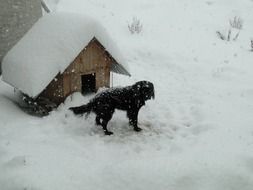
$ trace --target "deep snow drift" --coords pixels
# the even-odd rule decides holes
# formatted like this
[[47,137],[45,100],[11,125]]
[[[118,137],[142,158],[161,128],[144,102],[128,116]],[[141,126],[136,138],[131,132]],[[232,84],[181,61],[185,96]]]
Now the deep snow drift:
[[[43,118],[32,117],[22,112],[13,102],[14,97],[13,89],[2,81],[0,85],[0,185],[3,190],[24,189],[31,190],[110,189],[207,190],[251,190],[253,185],[253,102],[253,64],[252,66],[253,54],[250,50],[250,40],[253,36],[253,2],[249,0],[232,0],[190,1],[165,0],[149,1],[139,0],[121,1],[113,0],[106,2],[99,0],[92,1],[86,0],[61,0],[55,10],[89,14],[100,20],[115,39],[127,60],[132,74],[131,78],[113,74],[113,85],[128,85],[140,80],[150,80],[155,84],[156,98],[140,110],[139,121],[140,125],[144,130],[140,133],[136,133],[129,126],[124,112],[118,111],[108,125],[114,132],[113,136],[104,136],[103,131],[94,124],[94,114],[87,118],[75,116],[67,110],[69,106],[79,105],[88,101],[90,97],[83,97],[78,93],[68,98],[66,102],[48,116]],[[237,40],[227,42],[218,38],[215,31],[228,32],[229,22],[235,15],[243,19],[243,27]],[[143,25],[142,33],[132,36],[127,27],[133,16],[139,17]]]

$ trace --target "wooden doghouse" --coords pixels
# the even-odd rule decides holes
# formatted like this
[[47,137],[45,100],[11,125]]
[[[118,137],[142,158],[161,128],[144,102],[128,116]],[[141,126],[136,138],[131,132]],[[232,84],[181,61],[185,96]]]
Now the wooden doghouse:
[[62,74],[58,74],[50,83],[46,88],[37,98],[43,97],[47,98],[58,104],[64,101],[65,98],[74,92],[80,92],[86,94],[91,92],[95,92],[101,87],[110,87],[110,71],[113,63],[116,63],[115,59],[108,53],[99,41],[94,37],[89,43],[79,54],[74,60],[66,69]]
[[57,104],[57,105],[64,101],[66,97],[75,92],[80,92],[84,94],[91,92],[95,92],[99,87],[110,87],[110,71],[130,76],[127,70],[127,66],[116,44],[108,34],[105,28],[99,23],[93,19],[78,15],[67,13],[51,13],[41,18],[21,40],[8,52],[3,61],[3,80],[10,84],[34,100],[45,98]]

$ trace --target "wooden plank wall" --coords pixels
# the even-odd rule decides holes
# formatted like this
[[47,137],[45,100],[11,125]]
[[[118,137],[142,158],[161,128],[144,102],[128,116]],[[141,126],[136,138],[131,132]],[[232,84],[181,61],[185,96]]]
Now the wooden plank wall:
[[63,76],[59,74],[50,82],[50,83],[46,88],[39,96],[40,97],[45,97],[53,101],[58,104],[59,103],[63,100],[64,100],[64,95],[62,85],[63,87]]
[[67,96],[76,91],[80,91],[80,93],[82,88],[81,85],[81,75],[96,73],[96,90],[101,87],[105,87],[103,86],[109,87],[110,85],[110,73],[111,59],[97,40],[92,40],[85,49],[83,49],[70,66],[67,68],[63,74],[64,94],[64,96]]

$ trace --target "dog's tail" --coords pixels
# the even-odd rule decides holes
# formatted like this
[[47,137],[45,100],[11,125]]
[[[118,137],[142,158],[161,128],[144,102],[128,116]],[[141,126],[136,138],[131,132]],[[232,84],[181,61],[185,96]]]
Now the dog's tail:
[[75,115],[76,114],[79,115],[77,114],[82,114],[86,113],[87,115],[90,114],[91,110],[92,112],[92,107],[91,103],[90,103],[77,107],[70,107],[69,110],[73,111]]

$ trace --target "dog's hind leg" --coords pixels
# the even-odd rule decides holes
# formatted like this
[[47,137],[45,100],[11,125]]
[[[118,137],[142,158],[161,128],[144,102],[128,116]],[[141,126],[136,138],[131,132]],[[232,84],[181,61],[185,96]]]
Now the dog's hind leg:
[[96,116],[96,123],[97,125],[101,125],[104,131],[105,135],[111,135],[114,133],[112,132],[107,129],[107,125],[111,118],[112,118],[113,112],[112,113],[110,112],[105,114],[104,113],[100,113],[100,114]]
[[108,122],[110,121],[112,117],[114,112],[114,108],[110,107],[110,105],[106,104],[101,104],[99,105],[98,105],[94,111],[96,115],[96,120],[95,120],[97,125],[101,125],[104,131],[105,135],[111,135],[114,134],[110,131],[108,131],[107,126]]
[[107,129],[107,127],[108,121],[104,121],[103,120],[102,125],[105,135],[111,135],[114,133],[112,132]]

